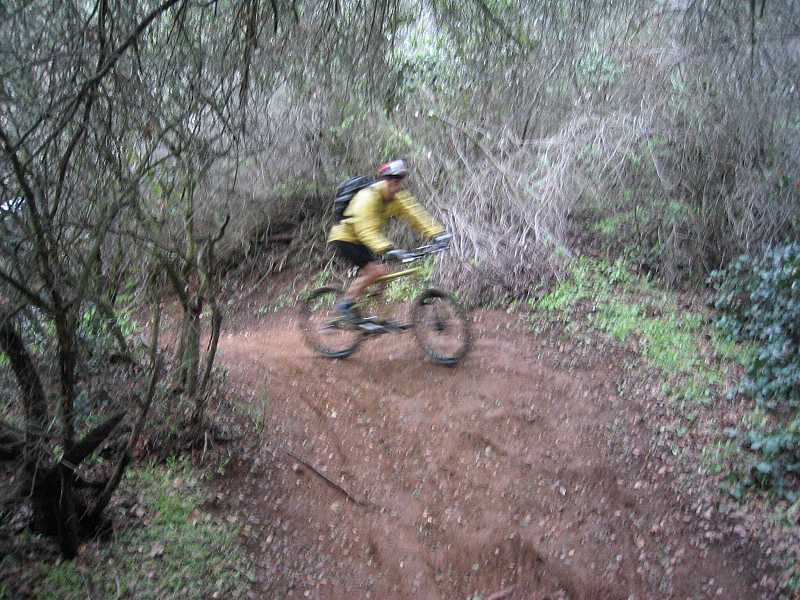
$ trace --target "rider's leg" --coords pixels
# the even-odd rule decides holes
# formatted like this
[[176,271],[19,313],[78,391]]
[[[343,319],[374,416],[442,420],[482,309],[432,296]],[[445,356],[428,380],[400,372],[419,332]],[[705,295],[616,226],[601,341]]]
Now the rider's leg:
[[377,261],[366,263],[359,271],[358,276],[345,293],[337,307],[343,312],[349,311],[357,300],[361,297],[366,289],[379,278],[384,275],[388,274],[389,270],[385,264]]
[[379,278],[389,273],[387,266],[381,262],[375,261],[367,264],[360,270],[357,278],[351,285],[345,295],[354,300],[359,299],[366,289]]
[[356,300],[360,298],[366,288],[378,278],[387,272],[386,267],[380,262],[372,251],[365,245],[341,241],[334,241],[333,245],[335,253],[347,262],[359,268],[358,276],[337,304],[337,309],[344,315],[353,317],[352,308]]

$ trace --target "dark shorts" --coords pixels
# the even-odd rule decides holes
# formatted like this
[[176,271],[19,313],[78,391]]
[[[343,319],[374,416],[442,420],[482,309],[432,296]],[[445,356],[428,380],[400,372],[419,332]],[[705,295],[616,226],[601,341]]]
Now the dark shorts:
[[365,245],[342,241],[336,241],[331,242],[335,255],[343,259],[350,264],[362,268],[367,264],[378,260],[375,254]]

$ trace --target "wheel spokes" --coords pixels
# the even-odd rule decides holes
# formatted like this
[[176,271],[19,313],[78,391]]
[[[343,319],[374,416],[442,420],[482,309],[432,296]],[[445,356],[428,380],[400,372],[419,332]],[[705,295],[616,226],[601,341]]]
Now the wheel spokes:
[[329,288],[324,288],[311,293],[310,297],[304,303],[302,318],[303,333],[306,340],[316,351],[326,356],[334,358],[342,358],[352,353],[358,344],[360,333],[355,326],[351,323],[335,309],[336,290]]
[[469,333],[466,319],[457,303],[448,294],[431,290],[420,298],[415,309],[415,327],[417,338],[428,356],[437,362],[445,364],[455,364],[465,353],[469,344]]

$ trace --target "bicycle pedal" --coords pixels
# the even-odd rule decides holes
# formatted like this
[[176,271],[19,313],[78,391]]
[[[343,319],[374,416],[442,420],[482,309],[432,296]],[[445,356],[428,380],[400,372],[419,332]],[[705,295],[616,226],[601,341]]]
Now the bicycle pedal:
[[359,329],[368,333],[382,333],[387,331],[385,327],[379,324],[367,321],[358,324]]
[[393,320],[384,320],[379,323],[383,327],[388,331],[393,332],[397,332],[405,330],[404,324]]

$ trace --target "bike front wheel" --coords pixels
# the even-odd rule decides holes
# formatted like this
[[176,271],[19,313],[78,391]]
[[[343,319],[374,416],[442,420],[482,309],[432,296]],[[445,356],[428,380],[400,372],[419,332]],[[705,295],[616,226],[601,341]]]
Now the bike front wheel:
[[318,353],[329,358],[345,358],[354,353],[362,338],[362,333],[351,321],[339,315],[335,307],[336,301],[340,294],[340,290],[332,287],[325,287],[314,290],[301,304],[299,322],[302,333],[307,344]]
[[427,289],[415,301],[412,311],[412,321],[416,338],[426,355],[434,362],[446,365],[455,365],[464,357],[470,348],[471,340],[469,325],[465,312],[452,295],[436,289]]

